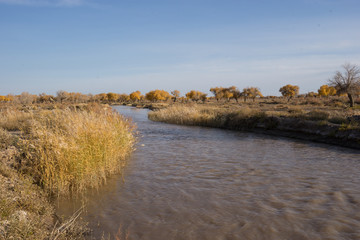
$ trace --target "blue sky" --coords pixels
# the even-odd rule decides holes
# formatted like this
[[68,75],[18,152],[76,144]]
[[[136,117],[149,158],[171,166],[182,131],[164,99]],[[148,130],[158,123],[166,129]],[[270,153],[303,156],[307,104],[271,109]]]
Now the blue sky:
[[0,95],[11,93],[18,94],[25,91],[35,94],[43,93],[54,94],[59,90],[94,94],[104,92],[129,93],[139,89],[143,94],[154,89],[163,89],[169,91],[177,89],[183,94],[193,89],[209,93],[210,87],[235,85],[241,89],[250,86],[259,87],[264,95],[279,95],[278,89],[285,84],[298,84],[301,93],[315,91],[322,85],[346,62],[360,64],[360,0],[236,0],[44,0],[0,0]]

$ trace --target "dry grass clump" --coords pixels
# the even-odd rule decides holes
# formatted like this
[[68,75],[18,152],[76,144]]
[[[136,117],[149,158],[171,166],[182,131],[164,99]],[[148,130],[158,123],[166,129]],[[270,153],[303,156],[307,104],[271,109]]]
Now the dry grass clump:
[[9,131],[17,131],[24,127],[29,120],[34,116],[31,112],[20,111],[14,108],[9,108],[7,109],[3,109],[0,113],[0,128],[2,128]]
[[247,107],[244,107],[232,109],[220,108],[211,106],[197,105],[188,106],[184,105],[174,105],[167,108],[158,110],[157,111],[149,112],[148,116],[150,120],[171,123],[175,124],[190,125],[224,128],[238,129],[245,128],[253,127],[256,123],[262,120],[267,113]]
[[82,192],[88,187],[96,188],[106,181],[106,177],[111,174],[119,173],[126,162],[126,157],[132,150],[134,139],[132,132],[133,127],[130,122],[114,112],[105,110],[91,111],[73,111],[68,109],[64,110],[41,111],[33,115],[31,120],[22,129],[24,135],[17,143],[22,155],[19,167],[21,171],[30,175],[34,178],[36,182],[49,192],[64,195],[74,192]]
[[28,176],[19,174],[12,166],[15,163],[19,153],[14,146],[0,148],[0,239],[28,239],[33,240],[52,239],[83,239],[85,228],[80,222],[75,222],[65,231],[58,231],[59,227],[56,227],[57,235],[51,234],[54,230],[53,222],[55,211],[46,194],[41,190],[39,186],[33,184],[32,179]]
[[210,108],[205,110],[195,106],[191,106],[173,105],[173,106],[155,111],[149,112],[148,118],[154,121],[159,121],[176,124],[189,125],[197,125],[209,118],[213,117],[213,112]]

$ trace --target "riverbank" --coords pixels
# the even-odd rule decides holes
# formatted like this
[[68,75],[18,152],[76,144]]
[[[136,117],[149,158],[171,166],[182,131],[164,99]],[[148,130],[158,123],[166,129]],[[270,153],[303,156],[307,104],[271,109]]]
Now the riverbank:
[[356,116],[346,116],[343,111],[332,111],[332,112],[317,110],[304,111],[299,109],[290,109],[290,111],[268,111],[261,109],[253,109],[245,106],[234,108],[223,108],[214,106],[199,104],[194,104],[184,105],[175,105],[150,112],[148,116],[150,120],[176,124],[222,128],[234,130],[252,131],[265,134],[276,135],[319,142],[331,144],[358,149],[360,149],[360,124]]
[[0,124],[0,239],[84,239],[84,235],[87,230],[85,223],[79,221],[79,211],[67,220],[61,220],[56,216],[52,200],[56,196],[80,195],[90,188],[98,188],[106,182],[107,176],[121,172],[126,164],[128,155],[132,152],[135,139],[133,135],[134,127],[130,121],[108,108],[97,104],[78,107],[74,106],[64,106],[60,109],[53,106],[45,109],[41,106],[16,106],[1,109]]

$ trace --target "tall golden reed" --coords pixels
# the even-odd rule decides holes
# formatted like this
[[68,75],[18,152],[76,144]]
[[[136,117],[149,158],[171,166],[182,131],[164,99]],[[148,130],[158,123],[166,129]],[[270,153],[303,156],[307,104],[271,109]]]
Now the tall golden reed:
[[42,111],[33,114],[32,118],[22,129],[23,133],[23,137],[19,139],[18,145],[22,154],[20,169],[25,172],[33,176],[36,181],[47,190],[53,193],[61,195],[66,195],[72,192],[83,192],[87,187],[97,188],[106,181],[106,176],[120,172],[126,163],[126,157],[133,149],[134,140],[133,131],[134,128],[130,121],[124,118],[117,113],[110,110],[84,111],[85,110],[62,110]]
[[[217,107],[207,106],[193,106],[181,105],[175,106],[176,105],[166,108],[155,111],[149,112],[148,117],[150,120],[184,125],[191,125],[211,127],[224,128],[234,128],[241,127],[242,124],[246,124],[243,120],[259,116],[260,111],[254,110],[246,107],[239,109],[231,110],[233,109],[222,109]],[[231,122],[237,124],[239,121],[239,126],[231,126]]]

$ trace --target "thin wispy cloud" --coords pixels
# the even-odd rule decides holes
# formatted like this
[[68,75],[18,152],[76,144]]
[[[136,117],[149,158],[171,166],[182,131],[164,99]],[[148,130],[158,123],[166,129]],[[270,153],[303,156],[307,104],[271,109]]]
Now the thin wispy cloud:
[[79,6],[84,4],[86,3],[82,0],[60,0],[59,2],[58,0],[58,5],[61,6]]
[[85,5],[86,2],[83,0],[0,0],[0,4],[14,5],[25,6],[47,6],[66,7],[71,7]]

